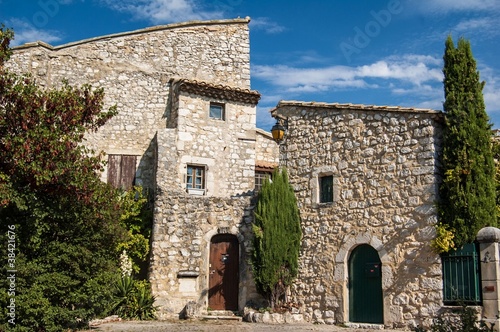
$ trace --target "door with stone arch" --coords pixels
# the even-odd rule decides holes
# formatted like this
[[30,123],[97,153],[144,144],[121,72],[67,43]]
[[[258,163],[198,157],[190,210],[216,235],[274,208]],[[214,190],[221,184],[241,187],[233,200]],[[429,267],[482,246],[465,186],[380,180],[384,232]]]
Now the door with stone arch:
[[349,281],[348,285],[349,293],[349,322],[369,323],[383,324],[383,302],[382,279],[382,265],[378,253],[374,248],[367,244],[362,244],[355,248],[352,252],[349,259]]
[[209,280],[208,303],[209,308],[213,310],[223,310],[238,311],[239,275],[239,243],[237,237],[231,234],[220,234],[214,236],[211,240],[210,247],[209,270]]

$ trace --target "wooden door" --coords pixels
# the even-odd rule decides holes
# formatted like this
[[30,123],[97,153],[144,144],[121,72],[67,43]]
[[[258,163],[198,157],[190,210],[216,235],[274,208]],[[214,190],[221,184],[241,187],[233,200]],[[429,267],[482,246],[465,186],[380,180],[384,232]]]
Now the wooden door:
[[349,320],[352,322],[383,324],[383,303],[382,280],[382,265],[377,251],[369,245],[364,244],[355,248],[351,254],[349,261]]
[[213,310],[225,310],[238,311],[239,276],[239,242],[235,235],[227,234],[221,234],[213,237],[211,241],[210,250],[209,273],[209,308]]

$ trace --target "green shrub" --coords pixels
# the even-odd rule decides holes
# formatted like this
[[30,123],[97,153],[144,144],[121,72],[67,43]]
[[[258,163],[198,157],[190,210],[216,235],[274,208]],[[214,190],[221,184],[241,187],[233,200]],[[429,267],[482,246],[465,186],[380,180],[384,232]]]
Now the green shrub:
[[134,280],[131,276],[124,276],[119,280],[117,281],[114,287],[113,302],[111,312],[125,319],[142,320],[146,320],[155,319],[155,315],[157,308],[154,304],[155,298],[151,293],[151,291],[149,283],[143,280],[139,281]]
[[431,248],[438,254],[446,253],[455,248],[454,240],[454,234],[448,225],[443,224],[439,223],[435,226],[436,232],[436,236],[431,242]]

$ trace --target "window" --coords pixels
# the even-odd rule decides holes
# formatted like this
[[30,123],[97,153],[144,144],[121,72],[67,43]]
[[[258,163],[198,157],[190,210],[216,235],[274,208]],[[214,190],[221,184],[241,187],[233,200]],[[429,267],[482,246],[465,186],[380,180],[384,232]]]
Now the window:
[[210,105],[209,114],[210,118],[224,120],[225,114],[224,114],[225,109],[224,104],[218,103],[210,103]]
[[189,165],[187,166],[186,187],[188,189],[195,189],[204,190],[205,188],[205,167],[203,166],[199,166]]
[[323,176],[319,178],[320,203],[334,202],[333,201],[333,177],[334,176],[331,175],[327,176]]
[[108,155],[108,167],[107,182],[116,188],[121,188],[127,190],[133,186],[135,182],[136,166],[136,162],[137,156],[131,155]]
[[255,170],[255,193],[258,193],[261,189],[264,183],[265,179],[270,179],[272,174],[272,172],[266,171]]

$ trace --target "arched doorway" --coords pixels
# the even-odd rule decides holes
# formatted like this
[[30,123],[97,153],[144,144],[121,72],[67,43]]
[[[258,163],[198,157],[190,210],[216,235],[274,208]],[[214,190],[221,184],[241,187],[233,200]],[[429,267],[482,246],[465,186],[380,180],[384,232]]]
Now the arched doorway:
[[209,308],[213,310],[225,310],[238,311],[239,275],[239,243],[237,237],[231,234],[220,234],[215,236],[211,239],[210,248],[209,271],[209,289],[208,296]]
[[362,244],[354,249],[351,254],[349,260],[349,320],[352,322],[383,324],[383,303],[382,280],[382,265],[378,253],[374,248],[367,244]]

